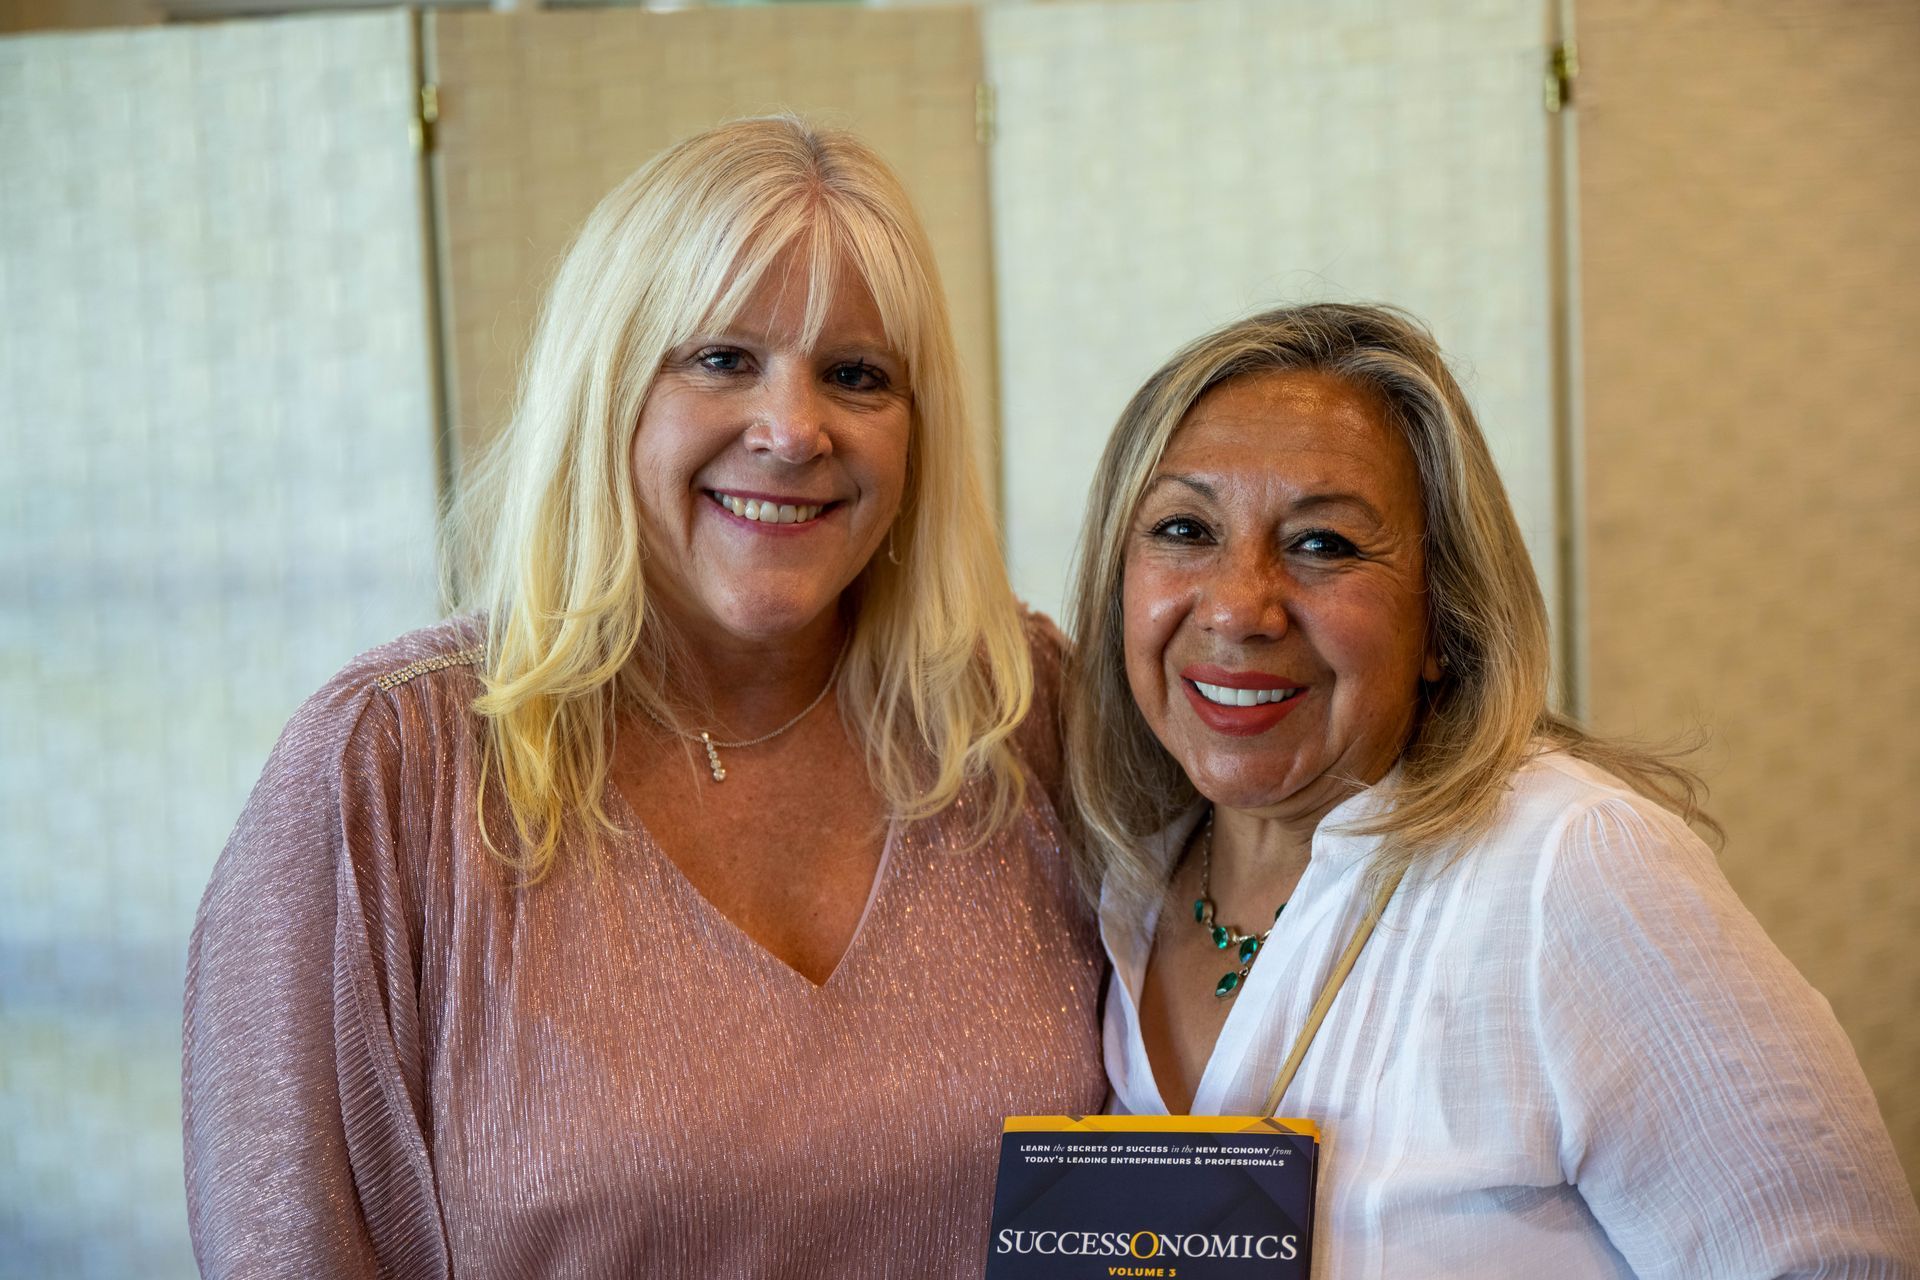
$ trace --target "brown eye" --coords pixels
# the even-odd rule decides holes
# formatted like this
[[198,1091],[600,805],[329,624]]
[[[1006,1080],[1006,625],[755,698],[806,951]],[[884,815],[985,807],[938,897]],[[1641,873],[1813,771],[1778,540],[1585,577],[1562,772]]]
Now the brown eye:
[[1173,543],[1201,543],[1210,539],[1210,532],[1203,523],[1189,516],[1172,516],[1158,522],[1149,530],[1149,537]]
[[1329,560],[1350,557],[1356,553],[1356,548],[1349,540],[1333,532],[1324,530],[1315,530],[1299,536],[1292,545],[1294,549],[1310,557]]

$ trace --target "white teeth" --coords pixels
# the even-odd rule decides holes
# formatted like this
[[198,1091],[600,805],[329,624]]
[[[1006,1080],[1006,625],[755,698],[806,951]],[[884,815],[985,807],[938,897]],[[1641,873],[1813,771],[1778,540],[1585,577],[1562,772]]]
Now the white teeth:
[[728,494],[715,492],[714,497],[728,511],[745,519],[766,523],[797,523],[807,521],[819,516],[825,505],[779,504],[754,500],[741,499]]
[[1194,681],[1195,686],[1208,701],[1225,706],[1256,706],[1285,701],[1297,695],[1301,689],[1282,689],[1260,690],[1231,688]]

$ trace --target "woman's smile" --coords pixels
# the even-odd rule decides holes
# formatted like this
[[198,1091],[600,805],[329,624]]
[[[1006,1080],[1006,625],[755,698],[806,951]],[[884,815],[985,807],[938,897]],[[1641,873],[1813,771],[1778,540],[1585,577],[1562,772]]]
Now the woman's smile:
[[826,638],[836,603],[888,537],[905,489],[913,400],[906,362],[890,342],[876,302],[848,262],[832,271],[817,333],[808,333],[808,311],[816,264],[797,246],[773,261],[734,316],[669,351],[642,411],[630,450],[650,579],[665,618],[712,643],[789,639],[807,630]]
[[840,507],[841,503],[834,500],[812,501],[793,495],[783,495],[727,490],[706,490],[707,495],[718,507],[744,524],[756,527],[756,531],[798,532],[802,527],[815,525],[824,514]]
[[1234,671],[1208,664],[1192,664],[1179,674],[1182,686],[1198,717],[1214,731],[1235,736],[1253,736],[1274,727],[1299,704],[1309,690],[1309,686],[1259,671]]
[[1147,723],[1204,794],[1220,804],[1267,812],[1318,813],[1386,773],[1412,729],[1421,681],[1438,676],[1428,652],[1420,492],[1411,449],[1371,396],[1334,377],[1289,371],[1245,376],[1223,383],[1196,402],[1170,440],[1134,515],[1122,580],[1127,678]]

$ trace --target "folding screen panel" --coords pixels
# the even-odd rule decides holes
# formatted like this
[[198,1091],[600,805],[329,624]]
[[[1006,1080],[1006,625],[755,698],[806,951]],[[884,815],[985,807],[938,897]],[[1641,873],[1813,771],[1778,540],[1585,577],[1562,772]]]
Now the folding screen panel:
[[1282,301],[1372,299],[1404,305],[1433,326],[1483,417],[1551,601],[1556,574],[1550,321],[1548,120],[1541,99],[1545,20],[1541,0],[1486,0],[1442,6],[1411,0],[1332,6],[1313,0],[1224,0],[1212,4],[1156,3],[996,8],[985,15],[987,61],[997,100],[993,169],[1006,527],[1016,586],[1041,608],[1058,608],[1091,471],[1114,420],[1133,389],[1176,347],[1218,322]]
[[20,1276],[185,1277],[195,1273],[186,1235],[179,1120],[181,990],[188,930],[208,873],[281,724],[301,699],[354,652],[435,614],[432,526],[436,494],[416,158],[409,144],[413,75],[407,19],[384,15],[0,40],[0,537],[0,1065],[0,1272]]
[[1920,152],[1912,140],[1920,112],[1920,10],[1906,0],[1850,0],[1813,6],[1788,0],[1590,0],[1579,9],[1582,72],[1579,84],[1589,705],[1601,725],[1660,738],[1703,724],[1715,739],[1712,808],[1729,830],[1723,864],[1748,906],[1831,1003],[1856,1044],[1912,1178],[1920,1176],[1920,1100],[1913,1088],[1920,1047],[1920,954],[1912,944],[1919,908],[1920,673],[1913,638],[1920,630],[1920,293]]
[[856,131],[896,166],[922,213],[943,274],[985,461],[990,463],[993,380],[985,160],[976,137],[976,91],[980,74],[977,18],[968,10],[878,11],[834,8],[648,14],[616,10],[527,14],[440,14],[427,20],[442,114],[437,153],[443,194],[453,422],[464,453],[504,421],[540,296],[571,236],[597,201],[643,161],[673,142],[731,118],[789,110]]

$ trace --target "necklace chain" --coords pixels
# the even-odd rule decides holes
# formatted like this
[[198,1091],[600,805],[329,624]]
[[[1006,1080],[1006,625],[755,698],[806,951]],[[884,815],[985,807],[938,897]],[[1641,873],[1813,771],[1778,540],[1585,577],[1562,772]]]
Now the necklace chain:
[[1210,805],[1201,839],[1202,863],[1201,895],[1192,903],[1195,922],[1210,933],[1214,945],[1219,951],[1238,946],[1239,967],[1223,975],[1215,987],[1215,998],[1226,999],[1237,993],[1249,972],[1253,961],[1265,944],[1286,906],[1284,902],[1275,911],[1273,924],[1257,935],[1242,932],[1237,927],[1216,921],[1216,905],[1211,895],[1210,872],[1214,811]]
[[751,739],[738,741],[718,741],[713,738],[710,731],[689,732],[668,725],[650,712],[649,717],[662,727],[689,741],[700,743],[705,749],[712,778],[717,783],[724,782],[727,772],[718,754],[718,747],[733,750],[757,746],[773,739],[790,730],[813,711],[824,699],[835,683],[847,652],[847,646],[843,645],[824,684],[811,701],[788,721],[772,731]]

